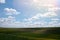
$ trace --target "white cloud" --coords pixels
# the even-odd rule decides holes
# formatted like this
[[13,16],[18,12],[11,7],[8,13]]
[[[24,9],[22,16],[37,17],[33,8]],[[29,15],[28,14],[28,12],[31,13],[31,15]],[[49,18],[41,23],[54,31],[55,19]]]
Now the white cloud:
[[53,21],[49,22],[47,26],[52,27],[59,27],[59,22],[55,20],[56,21]]
[[[60,23],[56,22],[58,21],[52,21],[48,22],[38,21],[40,22],[34,21],[36,22],[30,23],[25,24],[25,27],[32,28],[36,28],[40,27],[38,28],[45,27],[59,27],[60,25]],[[26,22],[25,21],[25,23],[26,23]]]
[[37,1],[33,1],[36,7],[40,7],[41,6],[49,8],[50,7],[55,7],[56,0],[35,0]]
[[15,17],[11,16],[7,16],[9,17],[4,20],[8,21],[10,24],[10,22],[14,22],[16,20]]
[[41,17],[53,17],[58,15],[54,12],[46,12],[48,13],[40,14]]
[[15,17],[11,16],[6,17],[8,18],[0,18],[0,23],[1,25],[0,26],[5,27],[10,27],[11,26],[12,28],[12,24],[13,26],[15,21],[16,21]]
[[38,13],[37,15],[30,17],[32,18],[25,19],[25,21],[29,20],[30,21],[34,20],[39,19],[40,15]]
[[0,17],[0,22],[3,22],[5,20],[1,18]]
[[38,23],[36,20],[36,22],[29,24],[31,23],[27,24],[27,27],[31,28],[30,27],[32,28],[37,27],[35,28],[40,27],[59,27],[60,26],[60,22],[59,24],[58,21],[54,21],[46,22],[39,21]]
[[11,23],[15,21],[15,17],[9,16],[6,18],[1,18],[1,22],[6,23],[4,24],[8,23]]
[[0,27],[11,28],[23,28],[24,26],[24,24],[26,28],[26,25],[22,22],[18,21],[16,21],[15,17],[11,16],[9,16],[5,18],[0,18]]
[[16,21],[15,17],[10,16],[6,18],[0,18],[0,25],[1,27],[14,28],[32,28],[37,27],[35,28],[40,27],[53,27],[56,26],[54,27],[58,26],[56,27],[60,26],[60,23],[59,23],[56,21],[44,22],[46,21],[36,21],[31,23],[30,21],[28,22],[24,22]]
[[60,10],[60,7],[52,7],[48,8],[48,11],[53,11]]
[[29,20],[30,21],[42,18],[48,18],[57,16],[58,15],[54,12],[48,12],[44,13],[38,13],[30,18],[24,20]]
[[21,13],[16,10],[11,8],[5,8],[4,10],[6,13],[6,15],[19,15]]
[[0,0],[0,3],[5,3],[5,0]]
[[38,6],[48,6],[46,7],[56,6],[54,5],[56,2],[56,0],[33,0],[32,2]]
[[60,20],[59,18],[53,18],[50,20],[55,21],[56,21]]

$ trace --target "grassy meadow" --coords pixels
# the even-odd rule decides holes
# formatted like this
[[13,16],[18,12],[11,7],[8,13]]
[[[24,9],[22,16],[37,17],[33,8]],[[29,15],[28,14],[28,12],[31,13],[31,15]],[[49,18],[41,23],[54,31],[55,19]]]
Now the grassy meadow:
[[60,40],[60,28],[58,27],[59,28],[55,27],[57,28],[0,28],[0,40]]

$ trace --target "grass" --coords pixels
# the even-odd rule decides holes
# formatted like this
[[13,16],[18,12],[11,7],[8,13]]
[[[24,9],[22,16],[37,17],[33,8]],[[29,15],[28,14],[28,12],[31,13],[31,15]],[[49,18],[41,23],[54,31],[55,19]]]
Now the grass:
[[[43,28],[31,28],[31,29],[5,29],[5,28],[2,28],[0,29],[0,40],[60,40],[60,32],[59,31],[60,31],[60,28],[57,29],[57,28],[54,28],[54,30],[52,28],[45,28],[43,29]],[[54,31],[54,30],[56,30]],[[43,31],[42,30],[43,30]],[[52,31],[51,31],[52,30]],[[37,32],[37,33],[36,33]]]

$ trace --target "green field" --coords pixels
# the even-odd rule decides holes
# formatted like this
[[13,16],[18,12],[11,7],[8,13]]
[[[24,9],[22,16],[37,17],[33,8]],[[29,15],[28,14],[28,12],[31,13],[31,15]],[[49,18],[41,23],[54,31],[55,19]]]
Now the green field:
[[24,28],[26,29],[22,28],[0,28],[0,40],[60,40],[60,28]]

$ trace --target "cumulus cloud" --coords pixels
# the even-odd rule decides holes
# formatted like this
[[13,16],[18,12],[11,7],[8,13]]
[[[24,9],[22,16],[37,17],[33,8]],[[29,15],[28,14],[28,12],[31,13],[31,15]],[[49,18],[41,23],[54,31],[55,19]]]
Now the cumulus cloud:
[[30,28],[30,26],[33,27],[60,27],[60,22],[57,20],[52,21],[54,20],[48,22],[46,21],[40,21],[38,22],[36,21],[28,25]]
[[48,13],[40,14],[41,17],[53,17],[58,15],[54,12],[46,12]]
[[24,22],[16,21],[16,18],[12,16],[8,16],[8,17],[3,18],[5,17],[1,18],[0,19],[0,27],[9,28],[24,28],[24,25],[26,28],[27,24],[26,26]]
[[54,5],[56,2],[56,0],[32,0],[33,3],[38,5],[39,6],[48,6],[49,7],[54,6]]
[[30,21],[34,20],[39,19],[40,15],[38,14],[34,16],[30,17],[32,18],[23,19],[26,21]]
[[5,8],[4,10],[6,13],[6,15],[19,15],[21,13],[16,10],[12,8]]
[[32,28],[36,28],[47,27],[59,27],[60,26],[60,22],[59,24],[58,21],[52,21],[48,22],[40,21],[38,22],[36,21],[32,23],[25,24],[24,23],[25,27]]
[[5,0],[0,0],[0,3],[5,3]]
[[52,21],[48,23],[49,24],[45,26],[52,27],[60,27],[60,21],[59,23],[56,19],[55,21]]
[[53,11],[60,10],[60,7],[52,7],[48,8],[48,11]]
[[53,18],[50,20],[55,21],[59,21],[60,19],[58,18]]
[[43,18],[48,18],[57,16],[58,15],[54,12],[48,12],[44,13],[38,13],[30,18],[24,20],[31,20],[29,21],[38,19]]
[[5,23],[11,23],[15,21],[15,17],[9,16],[6,18],[0,18],[0,22],[7,24]]
[[15,17],[10,16],[6,18],[0,18],[0,25],[1,27],[10,28],[33,28],[37,27],[35,28],[40,27],[56,27],[60,26],[60,22],[59,24],[58,21],[54,19],[55,21],[46,22],[44,21],[37,21],[33,22],[27,21],[29,22],[24,22],[16,21]]
[[10,27],[11,26],[12,28],[12,24],[13,26],[15,21],[16,21],[15,17],[11,16],[9,16],[5,18],[0,18],[0,26],[5,27]]
[[7,17],[1,17],[0,20],[0,26],[3,27],[12,28],[16,27],[14,28],[18,27],[22,27],[21,26],[21,24],[23,24],[18,21],[16,21],[16,17],[11,15],[19,15],[21,13],[16,10],[11,8],[5,8],[4,10],[6,14],[4,14],[9,16]]

